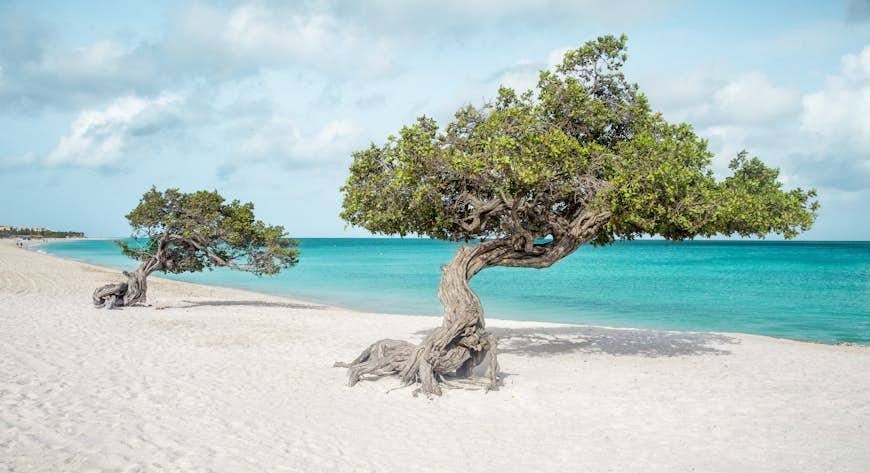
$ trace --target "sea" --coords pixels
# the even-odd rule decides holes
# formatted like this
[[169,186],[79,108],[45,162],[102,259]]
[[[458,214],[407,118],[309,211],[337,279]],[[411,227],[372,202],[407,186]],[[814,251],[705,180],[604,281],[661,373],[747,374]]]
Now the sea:
[[[601,247],[585,246],[548,269],[490,267],[473,278],[470,284],[480,297],[488,318],[687,331],[738,332],[817,342],[870,344],[870,242],[828,242],[745,240],[671,242],[658,240],[634,240]],[[312,302],[372,312],[440,316],[442,310],[437,295],[441,265],[449,262],[461,244],[417,238],[301,238],[299,264],[275,276],[260,277],[226,269],[176,275],[157,275],[183,281],[245,289]],[[121,270],[135,269],[136,262],[124,256],[112,240],[77,240],[46,243],[38,251]]]

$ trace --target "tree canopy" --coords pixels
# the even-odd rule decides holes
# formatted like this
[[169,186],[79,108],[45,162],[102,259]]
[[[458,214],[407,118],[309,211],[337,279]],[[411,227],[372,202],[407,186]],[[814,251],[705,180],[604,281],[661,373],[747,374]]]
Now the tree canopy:
[[710,166],[713,155],[688,124],[671,124],[653,110],[637,85],[627,81],[622,71],[626,58],[626,37],[603,36],[565,54],[563,62],[552,71],[542,71],[536,89],[520,94],[510,88],[500,87],[496,99],[479,107],[463,106],[442,130],[432,118],[421,117],[385,142],[355,153],[345,187],[342,217],[350,223],[382,234],[414,234],[448,240],[511,239],[516,247],[531,250],[535,241],[550,237],[556,241],[569,233],[573,222],[586,211],[604,216],[591,241],[598,244],[649,234],[677,240],[718,234],[762,237],[773,232],[790,238],[812,226],[818,207],[814,190],[784,190],[777,171],[742,152],[730,162],[731,176],[717,181]]
[[118,241],[124,254],[140,261],[155,261],[155,270],[172,273],[191,272],[222,266],[262,275],[271,275],[296,264],[298,255],[297,242],[286,237],[282,226],[269,226],[255,219],[253,203],[228,202],[215,191],[181,192],[177,189],[168,189],[162,192],[153,187],[141,197],[139,204],[126,217],[133,229],[134,241]]

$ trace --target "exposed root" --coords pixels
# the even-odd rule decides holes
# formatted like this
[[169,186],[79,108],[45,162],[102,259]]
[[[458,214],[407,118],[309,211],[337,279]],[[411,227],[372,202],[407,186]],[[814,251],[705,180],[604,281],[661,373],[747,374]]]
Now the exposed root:
[[[496,354],[496,338],[482,329],[475,327],[472,331],[467,327],[439,327],[417,346],[405,341],[387,339],[381,340],[368,347],[354,360],[348,363],[336,362],[333,366],[348,368],[348,386],[354,386],[366,376],[398,375],[404,387],[420,383],[414,394],[422,393],[428,396],[442,394],[442,387],[453,389],[468,389],[463,386],[457,386],[451,383],[458,380],[464,384],[484,387],[486,391],[497,389],[498,381],[498,366]],[[472,370],[485,359],[488,353],[490,358],[484,381],[470,379]]]
[[380,376],[401,371],[415,349],[414,345],[404,341],[385,339],[373,344],[367,348],[354,360],[349,363],[336,362],[334,366],[348,368],[348,386],[354,386],[363,376],[368,375]]
[[109,309],[123,305],[123,300],[128,288],[127,283],[118,283],[116,284],[107,284],[96,289],[93,294],[92,297],[95,307]]
[[140,269],[132,272],[124,271],[123,273],[127,278],[127,282],[121,283],[107,284],[96,289],[92,296],[95,307],[110,309],[123,306],[145,305],[146,300],[147,282],[146,284],[147,273]]

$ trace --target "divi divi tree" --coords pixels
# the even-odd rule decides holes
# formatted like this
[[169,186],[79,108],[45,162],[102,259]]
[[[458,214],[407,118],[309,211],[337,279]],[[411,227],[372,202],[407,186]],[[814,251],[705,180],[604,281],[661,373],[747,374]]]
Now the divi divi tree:
[[717,180],[711,169],[712,153],[688,124],[672,124],[653,111],[636,84],[628,82],[621,71],[626,60],[626,37],[604,36],[568,52],[554,71],[542,71],[536,89],[520,94],[509,88],[500,88],[496,99],[480,107],[464,106],[442,130],[432,118],[422,117],[382,143],[356,153],[345,185],[342,217],[350,223],[380,234],[416,235],[447,240],[477,243],[461,247],[451,262],[443,267],[438,296],[444,307],[443,323],[418,344],[392,340],[377,341],[352,362],[336,364],[349,368],[349,385],[355,385],[364,375],[396,373],[406,385],[419,383],[421,392],[439,395],[446,376],[465,377],[490,354],[486,378],[491,389],[497,384],[496,339],[486,331],[481,304],[467,282],[477,273],[492,266],[546,268],[568,256],[584,243],[599,245],[654,234],[672,240],[718,235],[763,236],[773,233],[789,238],[812,226],[818,206],[814,190],[784,190],[777,171],[741,152],[730,163],[730,176]]
[[161,192],[152,187],[141,199],[138,205],[126,216],[133,230],[133,241],[117,241],[125,255],[142,262],[135,271],[123,273],[127,278],[127,283],[111,284],[98,288],[93,295],[94,304],[99,307],[142,305],[146,302],[147,277],[155,271],[170,273],[197,272],[216,267],[226,267],[259,275],[271,275],[296,264],[298,255],[297,242],[286,237],[283,227],[267,225],[255,219],[253,203],[242,203],[237,200],[227,202],[218,192],[200,191],[187,194],[171,188]]

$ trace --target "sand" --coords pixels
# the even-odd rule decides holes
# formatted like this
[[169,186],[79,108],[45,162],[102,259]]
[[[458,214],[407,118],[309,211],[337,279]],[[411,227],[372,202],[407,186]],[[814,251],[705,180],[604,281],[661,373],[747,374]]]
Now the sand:
[[362,313],[236,290],[149,278],[149,307],[108,311],[91,308],[90,295],[95,286],[121,279],[116,271],[14,248],[14,241],[0,241],[0,472],[138,472],[147,471],[220,472],[343,471],[366,472],[535,471],[870,472],[870,347],[824,345],[737,334],[679,333],[491,320],[488,326],[501,337],[504,386],[497,392],[450,390],[441,398],[414,397],[391,377],[347,387],[344,369],[330,367],[335,360],[350,360],[371,341],[386,337],[418,340],[439,322],[438,318]]

